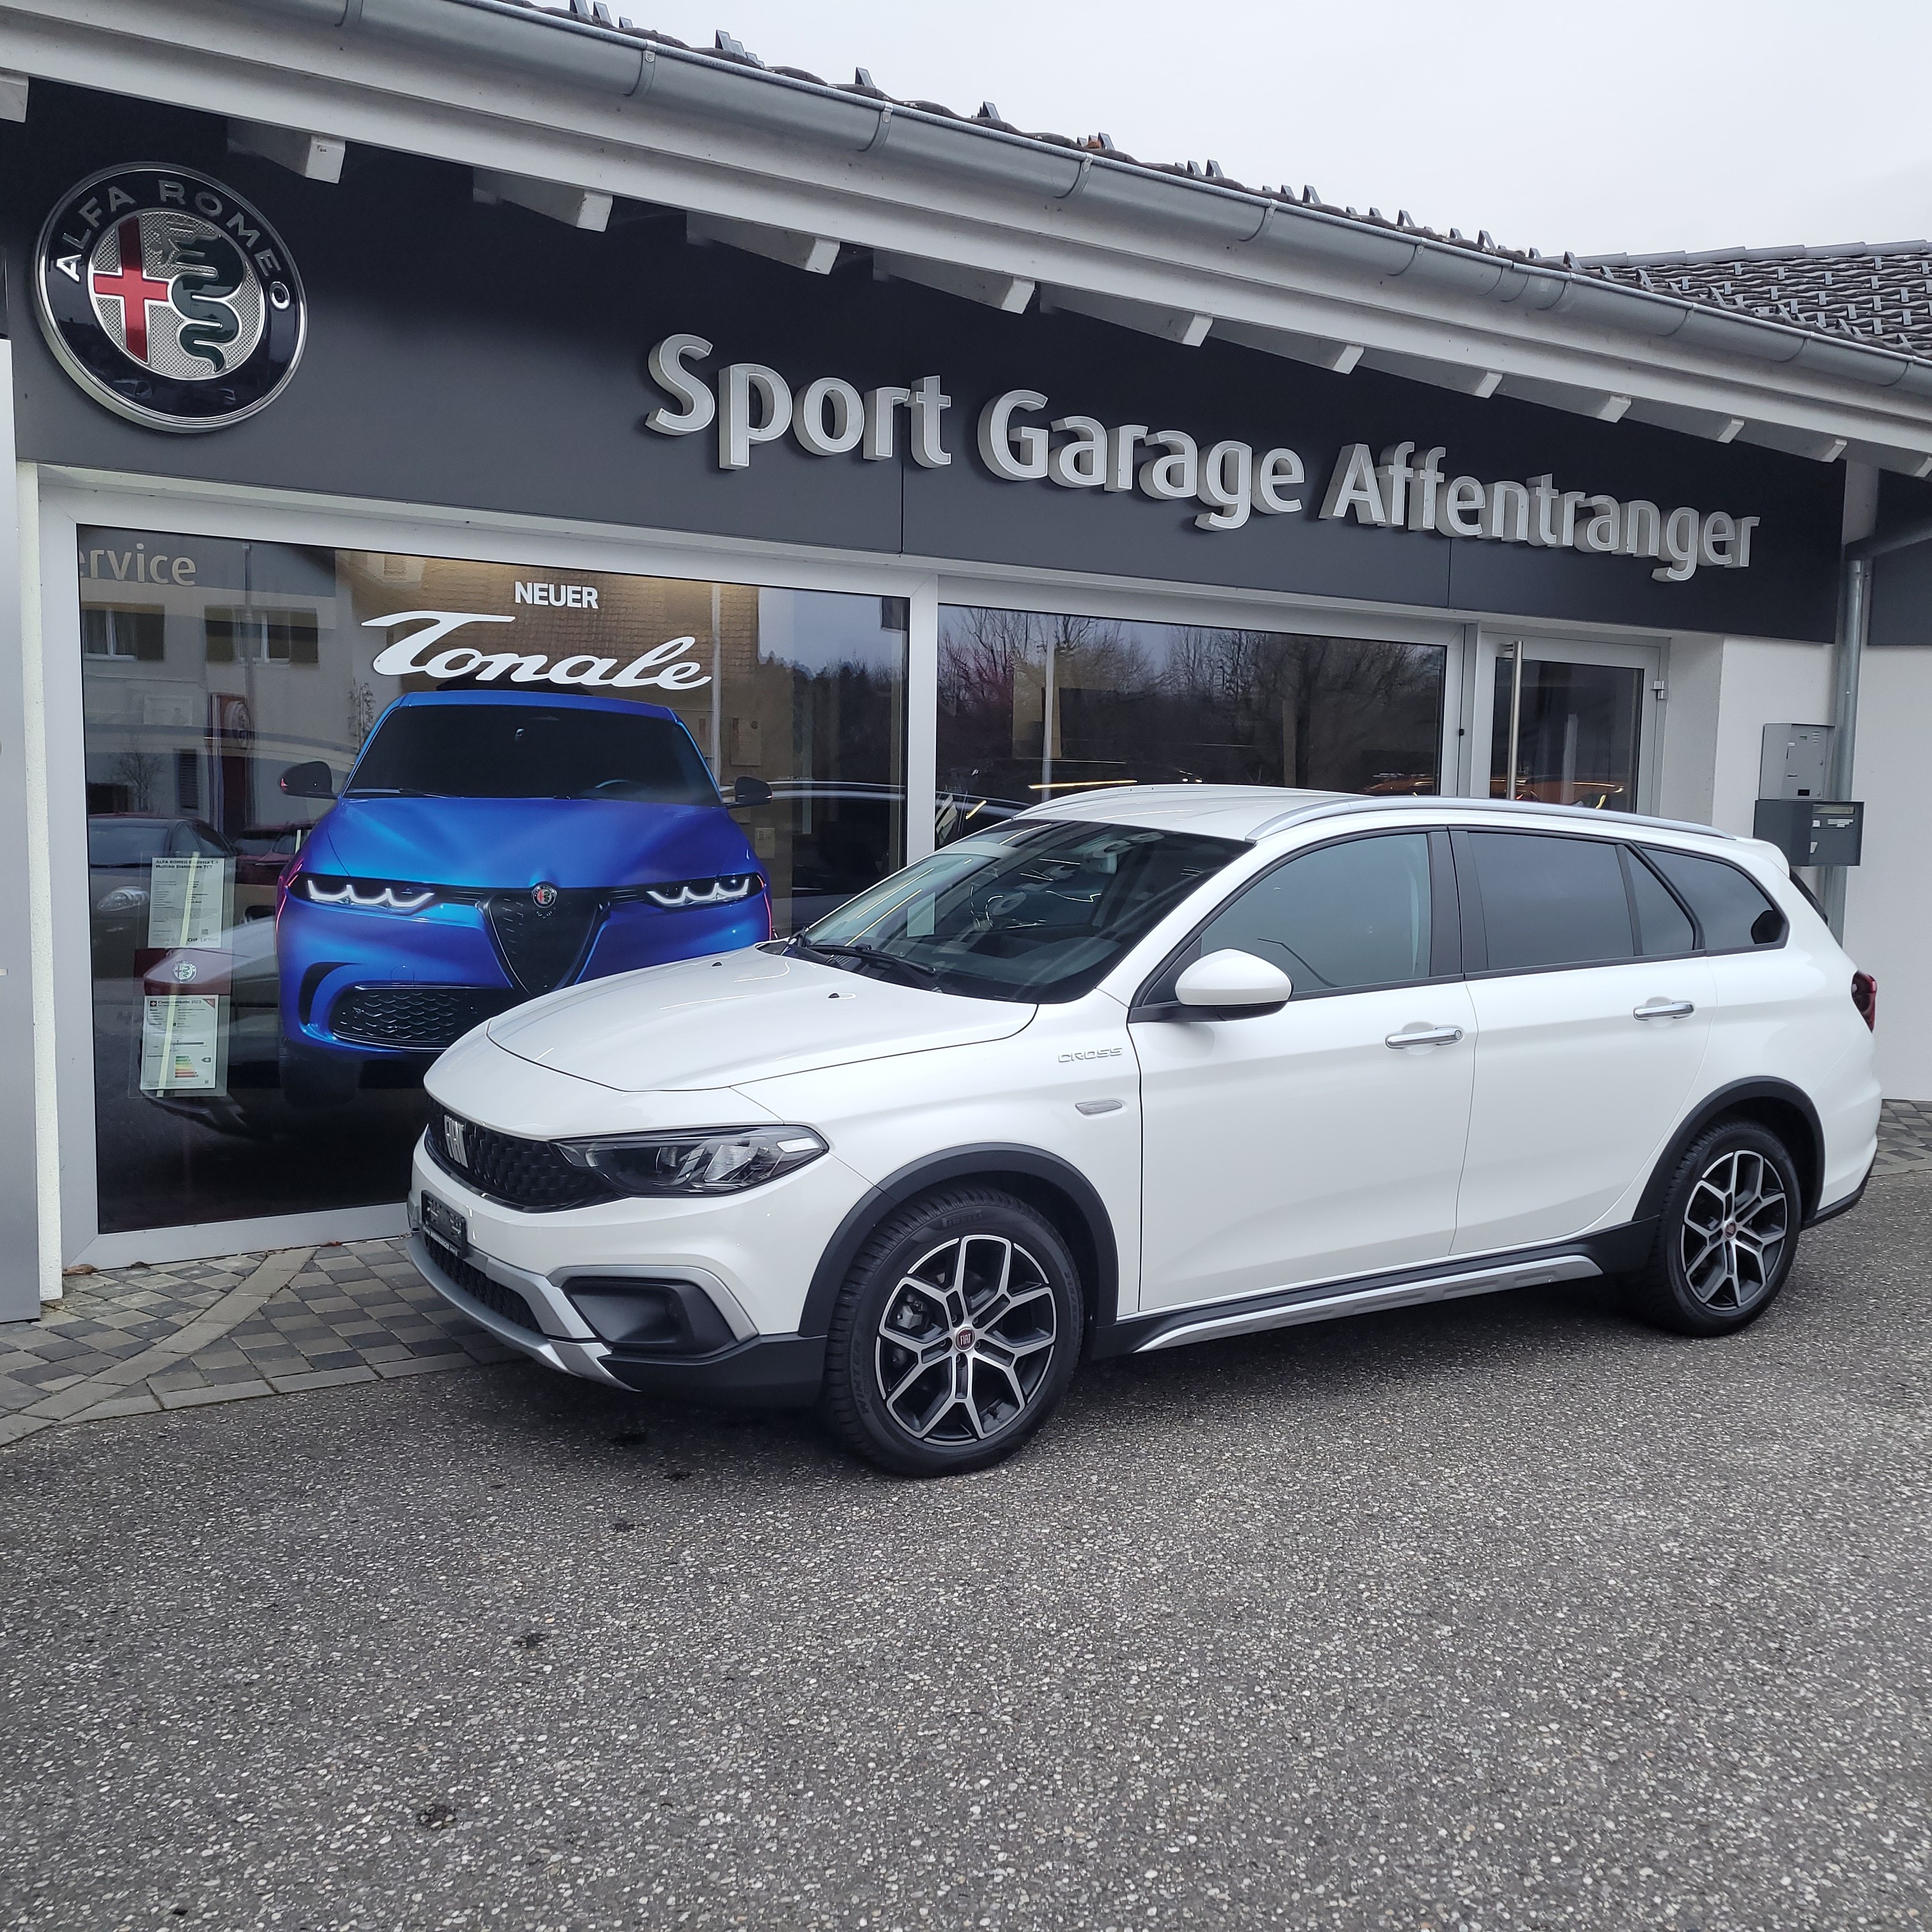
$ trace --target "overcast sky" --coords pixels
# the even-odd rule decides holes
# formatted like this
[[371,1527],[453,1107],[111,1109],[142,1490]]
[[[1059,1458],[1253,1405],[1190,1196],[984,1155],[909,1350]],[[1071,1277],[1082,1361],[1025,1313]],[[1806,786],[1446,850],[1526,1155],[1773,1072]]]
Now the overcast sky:
[[1430,0],[1310,4],[1308,0],[973,0],[970,5],[877,0],[614,0],[613,10],[699,46],[724,27],[769,64],[794,64],[840,82],[862,64],[889,94],[937,100],[967,113],[989,98],[1016,126],[1082,136],[1104,129],[1121,148],[1147,160],[1216,160],[1230,175],[1255,185],[1311,183],[1332,203],[1411,211],[1418,220],[1557,254],[1915,238],[1932,234],[1932,122],[1924,104],[1932,65],[1932,3],[1922,0]]

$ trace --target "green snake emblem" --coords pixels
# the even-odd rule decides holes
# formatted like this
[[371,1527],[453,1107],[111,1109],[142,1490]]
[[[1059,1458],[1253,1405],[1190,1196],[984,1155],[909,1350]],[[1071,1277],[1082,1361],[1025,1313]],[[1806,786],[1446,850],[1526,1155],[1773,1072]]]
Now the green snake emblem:
[[241,318],[224,298],[236,293],[248,280],[248,271],[239,250],[223,236],[179,236],[175,246],[178,270],[172,279],[170,304],[186,320],[178,333],[181,348],[220,373],[228,366],[222,350],[242,334]]

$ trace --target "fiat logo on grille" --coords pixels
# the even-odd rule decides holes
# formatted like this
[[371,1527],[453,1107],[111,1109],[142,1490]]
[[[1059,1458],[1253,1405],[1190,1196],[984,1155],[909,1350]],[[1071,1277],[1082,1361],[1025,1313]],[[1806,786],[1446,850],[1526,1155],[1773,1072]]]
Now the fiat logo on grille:
[[446,1115],[443,1125],[446,1144],[452,1160],[459,1165],[467,1166],[464,1124],[453,1117]]
[[559,896],[558,888],[552,884],[543,882],[532,888],[531,898],[538,913],[548,913],[556,904]]

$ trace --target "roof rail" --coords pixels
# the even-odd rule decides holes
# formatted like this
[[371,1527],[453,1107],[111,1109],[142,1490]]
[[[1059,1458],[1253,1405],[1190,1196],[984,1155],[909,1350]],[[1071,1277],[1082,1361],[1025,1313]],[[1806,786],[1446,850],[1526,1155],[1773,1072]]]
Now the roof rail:
[[1606,812],[1602,808],[1499,799],[1436,794],[1365,796],[1291,808],[1255,828],[1250,836],[1256,840],[1285,829],[1322,818],[1376,810],[1397,811],[1438,807],[1504,814],[1549,816],[1601,826],[1607,820],[1619,826],[1637,826],[1688,832],[1734,842],[1738,836],[1711,826],[1643,814]]

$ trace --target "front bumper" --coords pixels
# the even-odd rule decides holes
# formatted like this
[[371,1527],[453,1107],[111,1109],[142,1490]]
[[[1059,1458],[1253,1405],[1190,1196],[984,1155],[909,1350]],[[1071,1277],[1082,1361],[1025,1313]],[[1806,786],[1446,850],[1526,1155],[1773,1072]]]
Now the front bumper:
[[410,1257],[426,1280],[452,1305],[506,1345],[556,1371],[610,1386],[664,1397],[734,1406],[803,1408],[815,1402],[823,1378],[824,1337],[757,1334],[723,1282],[692,1268],[628,1270],[639,1279],[682,1280],[706,1296],[732,1331],[730,1343],[707,1353],[692,1355],[614,1346],[598,1338],[569,1297],[565,1284],[580,1276],[608,1283],[619,1271],[607,1266],[561,1271],[554,1277],[521,1268],[472,1248],[462,1258],[422,1231],[417,1193],[410,1202]]
[[[443,1050],[472,1026],[537,995],[514,982],[494,943],[482,904],[449,900],[412,914],[315,904],[292,894],[281,905],[276,936],[283,1031],[290,1046],[350,1063],[412,1060]],[[746,947],[770,935],[769,902],[763,892],[724,905],[668,910],[643,902],[614,904],[599,914],[580,958],[561,984],[577,984],[654,964]]]

